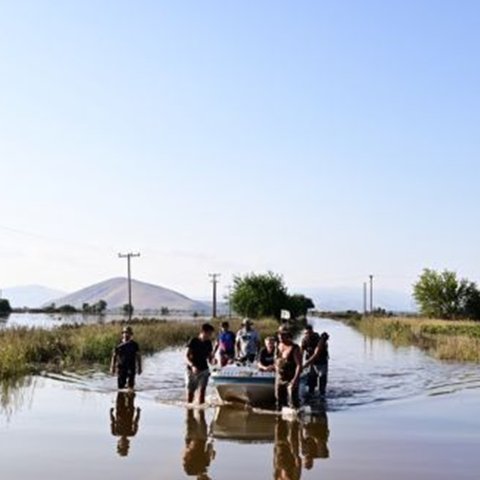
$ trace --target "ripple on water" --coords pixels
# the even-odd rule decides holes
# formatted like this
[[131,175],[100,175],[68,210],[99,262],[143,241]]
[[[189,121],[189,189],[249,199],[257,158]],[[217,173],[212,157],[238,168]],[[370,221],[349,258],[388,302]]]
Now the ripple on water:
[[[387,341],[367,339],[351,328],[339,322],[323,319],[316,319],[312,321],[317,331],[327,330],[330,334],[330,347],[331,357],[327,404],[328,410],[338,410],[389,401],[403,399],[419,395],[442,395],[465,389],[473,389],[480,388],[480,373],[477,365],[440,362],[415,348],[396,348]],[[144,359],[144,374],[138,378],[137,389],[140,395],[165,403],[183,403],[184,395],[184,349],[169,349]],[[115,379],[107,374],[92,373],[82,376],[69,373],[52,376],[58,380],[75,385],[80,388],[100,392],[116,391]],[[209,396],[215,403],[215,395],[210,388]]]

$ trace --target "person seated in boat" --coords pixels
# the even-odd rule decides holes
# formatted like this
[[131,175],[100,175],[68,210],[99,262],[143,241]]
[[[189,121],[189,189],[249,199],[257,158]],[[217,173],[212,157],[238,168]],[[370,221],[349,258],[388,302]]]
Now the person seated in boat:
[[279,410],[287,406],[291,408],[298,409],[300,406],[299,389],[300,377],[302,369],[302,359],[300,346],[294,343],[292,334],[288,327],[281,326],[278,333],[279,337],[279,342],[277,346],[275,365],[276,378],[275,379],[275,394],[277,406]]
[[241,362],[244,363],[248,362],[253,363],[257,355],[260,345],[260,338],[258,332],[253,328],[251,320],[246,317],[242,322],[242,328],[236,333],[236,342],[235,346],[237,359]]
[[259,360],[257,364],[259,370],[266,372],[275,372],[275,338],[271,336],[266,338],[264,342],[265,346],[260,350],[259,356]]
[[213,360],[213,347],[211,339],[214,332],[214,328],[209,322],[202,325],[200,332],[197,337],[192,338],[187,344],[186,359],[187,368],[186,377],[187,403],[193,403],[197,390],[198,392],[198,402],[201,404],[205,403],[205,394],[210,374],[209,365]]
[[329,336],[327,332],[323,332],[321,335],[313,331],[312,325],[307,325],[305,329],[303,338],[301,343],[302,355],[305,354],[305,358],[304,369],[309,369],[307,382],[308,386],[309,394],[313,395],[318,387],[320,395],[325,395],[328,377],[328,363],[329,359],[328,346],[328,342]]
[[214,351],[214,356],[219,358],[219,362],[222,367],[228,364],[233,362],[235,357],[235,343],[236,337],[234,332],[229,329],[229,322],[225,321],[221,325],[221,330],[218,335],[217,340]]

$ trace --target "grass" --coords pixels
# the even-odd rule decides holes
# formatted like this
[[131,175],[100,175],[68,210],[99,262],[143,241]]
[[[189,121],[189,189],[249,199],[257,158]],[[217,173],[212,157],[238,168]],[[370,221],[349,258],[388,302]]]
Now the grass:
[[[24,375],[47,371],[60,371],[64,369],[78,370],[92,367],[104,370],[108,367],[113,348],[119,342],[122,323],[117,323],[90,325],[66,325],[50,330],[20,327],[0,331],[0,379],[18,378]],[[143,354],[151,354],[166,348],[184,345],[193,336],[197,335],[201,322],[195,321],[189,322],[163,321],[143,319],[135,319],[130,324],[134,331],[135,340],[139,343]],[[276,331],[278,324],[273,318],[255,321],[255,327],[263,337]],[[235,332],[240,326],[240,319],[231,319],[231,327]],[[220,321],[213,321],[218,332]]]
[[386,317],[365,317],[350,323],[364,334],[370,337],[388,339],[398,346],[414,345],[420,347],[439,359],[446,360],[472,362],[480,362],[480,322],[466,321],[454,321],[420,318]]

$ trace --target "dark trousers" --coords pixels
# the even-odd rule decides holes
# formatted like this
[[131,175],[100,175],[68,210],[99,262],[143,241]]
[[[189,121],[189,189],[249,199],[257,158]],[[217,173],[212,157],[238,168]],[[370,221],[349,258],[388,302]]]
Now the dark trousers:
[[128,388],[133,389],[135,384],[135,376],[136,372],[135,369],[129,368],[118,368],[117,377],[118,389],[124,389],[128,384]]
[[289,381],[282,380],[277,378],[275,382],[275,393],[277,409],[281,410],[283,407],[298,408],[300,407],[299,388],[299,381],[295,386],[291,386]]
[[308,374],[307,382],[309,393],[313,394],[318,386],[319,392],[322,396],[325,394],[328,378],[328,364],[321,364],[317,365],[312,365]]

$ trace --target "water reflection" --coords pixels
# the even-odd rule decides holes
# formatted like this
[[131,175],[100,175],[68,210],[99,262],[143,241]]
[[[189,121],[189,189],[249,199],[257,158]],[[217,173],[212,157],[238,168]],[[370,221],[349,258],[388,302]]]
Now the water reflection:
[[118,392],[116,400],[116,408],[110,408],[111,432],[113,436],[119,437],[117,445],[117,453],[123,457],[128,456],[130,445],[130,438],[135,436],[138,432],[141,411],[139,407],[135,408],[135,392]]
[[189,476],[194,476],[199,480],[209,480],[208,471],[211,462],[215,456],[215,452],[213,447],[213,443],[209,440],[207,424],[205,418],[205,410],[195,410],[187,409],[185,445],[183,457],[183,466],[185,473]]
[[26,404],[30,404],[32,402],[36,383],[36,378],[29,376],[14,379],[4,380],[0,381],[0,412],[8,421],[14,413],[21,410]]
[[187,410],[185,448],[183,456],[183,466],[186,474],[202,480],[209,480],[208,470],[215,457],[214,442],[233,442],[241,444],[247,444],[268,443],[273,445],[273,480],[300,480],[302,475],[302,469],[311,470],[314,466],[316,460],[329,458],[330,454],[328,446],[329,435],[328,418],[324,411],[299,418],[283,418],[271,413],[240,409],[233,406],[222,406],[217,408],[211,424],[209,433],[204,410]]

